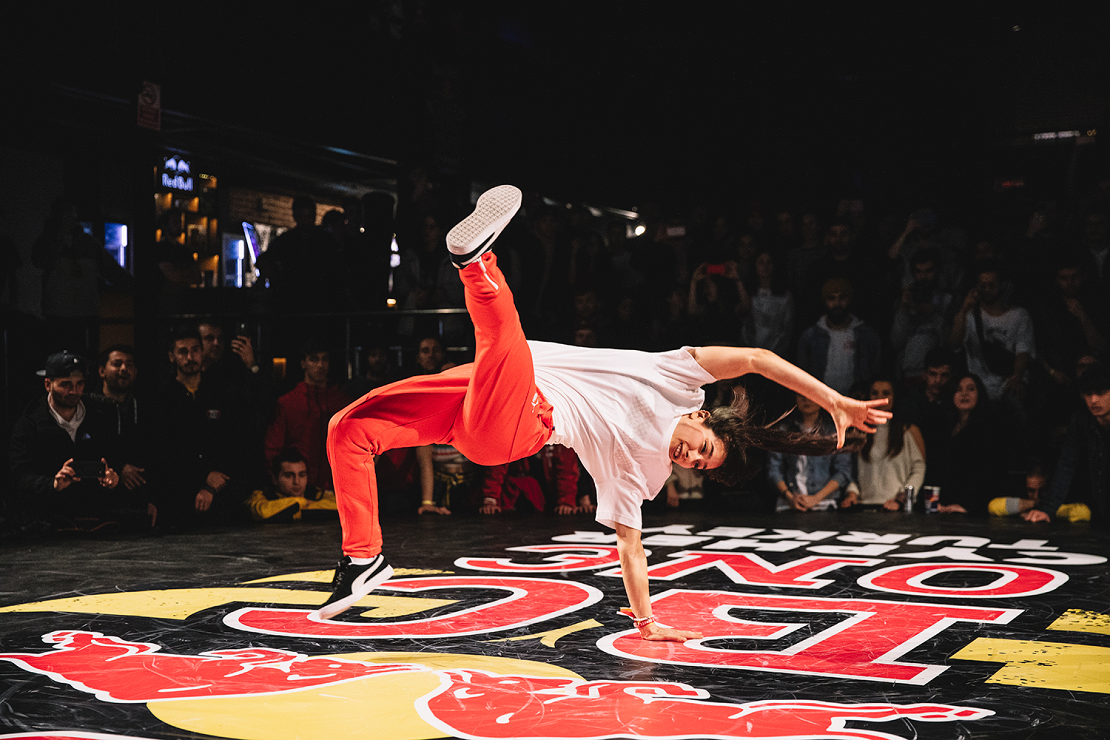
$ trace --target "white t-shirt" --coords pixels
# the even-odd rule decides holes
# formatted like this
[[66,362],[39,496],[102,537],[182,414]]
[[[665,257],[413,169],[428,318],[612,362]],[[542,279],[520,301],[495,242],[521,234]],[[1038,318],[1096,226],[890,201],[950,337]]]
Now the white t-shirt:
[[[1000,316],[994,316],[982,311],[984,338],[989,342],[997,342],[1014,354],[1027,353],[1035,359],[1034,328],[1030,314],[1024,308],[1012,307]],[[976,314],[972,310],[967,316],[965,342],[968,370],[981,378],[992,400],[1000,400],[1007,377],[993,374],[987,366],[981,351],[976,324]]]
[[704,400],[703,385],[716,379],[700,365],[685,348],[661,353],[579,347],[530,341],[536,384],[553,408],[554,431],[550,442],[573,448],[596,483],[598,496],[597,521],[612,528],[616,522],[641,530],[641,501],[653,499],[671,474],[670,441],[680,417],[699,410]]

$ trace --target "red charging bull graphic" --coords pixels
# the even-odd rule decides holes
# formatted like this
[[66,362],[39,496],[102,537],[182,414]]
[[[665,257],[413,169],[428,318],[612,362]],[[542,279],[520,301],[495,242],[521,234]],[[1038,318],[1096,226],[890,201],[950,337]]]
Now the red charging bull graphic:
[[0,740],[150,740],[152,739],[129,735],[120,735],[100,733],[92,733],[77,731],[47,731],[45,732],[35,732],[0,735]]
[[53,680],[93,694],[102,701],[123,703],[250,695],[295,691],[390,673],[427,670],[419,664],[372,664],[335,658],[313,657],[279,649],[259,648],[207,651],[195,656],[161,653],[159,646],[130,641],[89,631],[54,631],[43,636],[43,641],[55,645],[53,650],[42,653],[0,653],[0,660],[7,660],[26,670],[48,676]]
[[520,676],[501,676],[478,670],[437,670],[442,682],[439,690],[417,701],[417,710],[425,721],[449,735],[478,739],[536,738],[573,738],[577,740],[623,737],[668,738],[791,738],[851,740],[902,740],[901,736],[866,729],[845,729],[847,720],[882,722],[903,719],[931,722],[981,719],[994,713],[988,710],[937,704],[898,705],[882,703],[854,705],[812,701],[761,701],[737,705],[707,701],[708,693],[681,683],[598,681]]
[[[485,740],[512,738],[564,738],[576,740],[617,737],[676,738],[819,738],[833,740],[900,740],[899,736],[872,730],[843,727],[847,721],[883,722],[900,719],[928,722],[972,721],[994,714],[988,710],[939,704],[843,704],[813,701],[761,701],[737,705],[708,701],[708,692],[679,683],[661,682],[607,681],[494,674],[483,670],[435,670],[440,686],[423,697],[412,697],[421,719],[448,735]],[[160,653],[157,646],[86,631],[56,631],[42,637],[55,648],[44,653],[0,653],[0,658],[110,702],[148,702],[171,699],[229,697],[281,693],[343,682],[428,669],[420,664],[371,664],[329,657],[311,657],[283,650],[259,648],[212,651],[193,656]],[[12,737],[96,738],[109,736],[76,732],[24,734]]]

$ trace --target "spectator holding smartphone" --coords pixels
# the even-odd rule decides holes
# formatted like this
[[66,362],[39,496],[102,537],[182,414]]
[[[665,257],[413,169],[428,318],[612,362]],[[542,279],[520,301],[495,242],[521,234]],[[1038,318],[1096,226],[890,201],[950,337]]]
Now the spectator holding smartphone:
[[86,407],[82,399],[85,388],[85,360],[75,354],[64,351],[49,356],[43,372],[46,395],[32,404],[15,424],[12,435],[10,453],[15,497],[28,518],[42,522],[59,531],[101,531],[118,528],[118,502],[112,493],[119,483],[119,475],[104,463],[110,441],[102,417]]

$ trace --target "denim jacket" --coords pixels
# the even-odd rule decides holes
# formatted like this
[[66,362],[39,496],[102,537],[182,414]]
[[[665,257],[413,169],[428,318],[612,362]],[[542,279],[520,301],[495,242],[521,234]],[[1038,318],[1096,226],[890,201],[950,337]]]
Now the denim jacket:
[[[805,466],[808,493],[812,495],[819,491],[831,480],[836,480],[840,488],[828,498],[837,500],[842,496],[851,479],[851,454],[834,454],[822,456],[807,456]],[[774,487],[783,480],[791,492],[797,492],[797,455],[770,452],[768,462],[768,479]],[[777,428],[794,431],[800,431],[800,415],[796,412],[781,424]],[[835,435],[835,427],[830,417],[822,413],[820,420],[820,434]]]

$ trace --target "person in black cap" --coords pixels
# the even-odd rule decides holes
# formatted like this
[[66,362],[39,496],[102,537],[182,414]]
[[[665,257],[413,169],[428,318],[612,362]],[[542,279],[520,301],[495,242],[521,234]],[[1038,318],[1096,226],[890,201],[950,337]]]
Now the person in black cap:
[[13,428],[10,452],[15,498],[29,518],[47,522],[54,528],[64,531],[98,531],[117,528],[121,515],[127,514],[123,501],[113,493],[119,484],[119,475],[105,464],[105,459],[109,446],[109,437],[98,415],[87,410],[82,400],[85,387],[86,364],[83,358],[67,351],[48,356],[44,371],[46,396],[31,404]]

